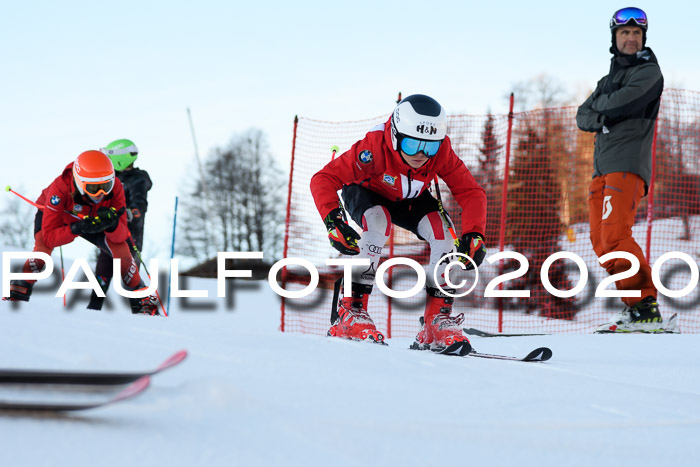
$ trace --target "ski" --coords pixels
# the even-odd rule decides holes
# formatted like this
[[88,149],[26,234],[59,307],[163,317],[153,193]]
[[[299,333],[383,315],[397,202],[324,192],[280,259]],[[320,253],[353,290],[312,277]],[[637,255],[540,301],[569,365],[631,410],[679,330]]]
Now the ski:
[[26,370],[0,369],[0,384],[26,384],[49,385],[84,385],[109,386],[130,384],[147,376],[151,376],[178,365],[187,357],[187,350],[180,350],[168,358],[155,369],[151,371],[119,373],[95,372],[78,372],[54,370]]
[[466,334],[481,337],[511,337],[534,336],[543,336],[548,334],[542,333],[491,333],[477,329],[473,328],[463,328],[463,330]]
[[0,400],[0,410],[40,411],[45,412],[77,411],[101,407],[119,402],[134,397],[147,389],[150,383],[150,376],[146,375],[139,378],[111,398],[98,402],[55,402],[16,401]]
[[[546,347],[541,347],[533,350],[524,357],[518,357],[490,354],[478,352],[472,348],[468,341],[457,342],[440,350],[432,350],[435,353],[452,356],[471,357],[485,358],[503,360],[529,362],[543,362],[549,360],[553,355],[552,350]],[[409,348],[412,350],[430,350],[414,342]]]
[[541,362],[548,361],[553,355],[552,350],[544,346],[539,348],[535,349],[522,358],[518,357],[489,354],[473,351],[467,355],[470,357],[487,358],[492,359],[516,361],[529,362]]
[[460,341],[452,344],[448,346],[441,350],[435,351],[435,353],[446,355],[459,356],[466,356],[474,351],[471,345],[468,341]]

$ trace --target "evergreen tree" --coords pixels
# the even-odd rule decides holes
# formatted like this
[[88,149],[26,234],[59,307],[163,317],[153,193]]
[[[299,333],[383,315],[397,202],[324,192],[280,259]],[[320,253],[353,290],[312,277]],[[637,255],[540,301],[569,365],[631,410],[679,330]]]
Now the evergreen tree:
[[[531,290],[531,299],[521,302],[527,307],[526,312],[531,313],[537,311],[543,316],[561,319],[573,319],[578,309],[575,298],[557,298],[544,289],[540,279],[540,272],[543,262],[551,255],[560,251],[560,242],[565,232],[565,226],[561,219],[562,194],[554,162],[555,158],[565,156],[551,152],[549,145],[552,135],[547,138],[539,135],[529,121],[526,129],[518,142],[514,153],[508,193],[506,242],[516,251],[527,257],[529,262],[528,274],[511,285],[515,288]],[[568,277],[565,261],[557,261],[549,268],[549,278],[551,285],[560,290],[570,290],[573,286]],[[539,129],[543,127],[540,121]]]

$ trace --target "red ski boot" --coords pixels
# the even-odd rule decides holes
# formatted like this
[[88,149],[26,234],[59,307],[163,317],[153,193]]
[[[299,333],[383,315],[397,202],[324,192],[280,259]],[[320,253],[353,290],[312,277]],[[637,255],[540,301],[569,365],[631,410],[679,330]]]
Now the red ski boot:
[[462,347],[467,354],[471,349],[468,338],[462,334],[463,312],[454,317],[450,316],[454,298],[446,295],[436,288],[427,288],[426,308],[424,315],[420,320],[421,328],[411,348],[423,350],[443,351],[457,343],[466,343],[456,350],[461,354]]
[[[328,336],[341,337],[356,340],[368,340],[378,343],[384,343],[384,336],[376,328],[372,320],[367,311],[367,305],[369,297],[369,291],[361,292],[353,290],[352,297],[341,297],[338,303],[337,317],[328,331]],[[368,288],[371,292],[371,288],[364,286]]]

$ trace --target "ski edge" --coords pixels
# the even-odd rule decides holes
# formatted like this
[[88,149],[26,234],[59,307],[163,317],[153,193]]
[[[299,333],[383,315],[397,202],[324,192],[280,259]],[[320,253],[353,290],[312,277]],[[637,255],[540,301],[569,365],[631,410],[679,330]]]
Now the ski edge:
[[150,386],[150,376],[146,375],[136,380],[111,398],[101,402],[77,403],[51,403],[29,402],[17,402],[0,400],[0,410],[15,411],[29,411],[52,412],[75,411],[91,409],[106,406],[132,398],[144,392]]
[[65,372],[58,370],[0,370],[0,384],[32,384],[43,385],[54,384],[77,385],[122,385],[132,383],[145,376],[152,376],[177,365],[183,361],[188,355],[187,350],[180,350],[169,357],[155,369],[151,371],[126,373],[76,372],[69,371]]

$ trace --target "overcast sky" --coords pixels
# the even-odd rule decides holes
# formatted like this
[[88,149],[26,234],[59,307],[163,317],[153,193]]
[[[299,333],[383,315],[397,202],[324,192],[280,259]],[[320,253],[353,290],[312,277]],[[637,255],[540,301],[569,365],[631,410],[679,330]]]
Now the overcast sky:
[[[191,108],[200,154],[205,157],[214,147],[226,145],[234,134],[255,126],[266,133],[282,171],[288,171],[294,115],[337,122],[389,114],[399,91],[405,96],[417,92],[433,96],[451,113],[506,113],[505,96],[514,84],[544,72],[561,81],[571,93],[584,96],[609,69],[609,21],[614,10],[630,3],[541,1],[321,1],[161,1],[79,2],[61,1],[6,2],[0,15],[1,59],[0,88],[2,107],[0,184],[20,188],[33,199],[83,150],[100,148],[116,138],[131,138],[141,150],[136,165],[147,170],[154,181],[146,227],[145,255],[168,259],[174,197],[187,195],[181,184],[194,167],[194,150],[186,109]],[[648,45],[656,52],[667,85],[700,91],[700,36],[697,32],[698,2],[685,1],[646,1],[636,4],[649,14]],[[0,208],[12,196],[0,194]]]

